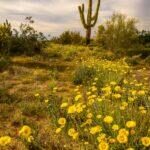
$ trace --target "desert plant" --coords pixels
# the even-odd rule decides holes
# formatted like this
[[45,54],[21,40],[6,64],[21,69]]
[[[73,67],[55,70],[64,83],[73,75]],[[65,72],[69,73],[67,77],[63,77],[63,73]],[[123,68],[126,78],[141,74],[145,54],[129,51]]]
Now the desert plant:
[[67,30],[69,31],[65,31],[58,37],[53,37],[51,40],[52,43],[56,43],[65,45],[69,44],[78,45],[82,44],[83,40],[83,38],[80,34],[80,32],[72,31]]
[[85,8],[83,3],[82,6],[80,6],[78,7],[81,20],[81,21],[83,25],[86,30],[86,43],[87,45],[90,44],[91,34],[91,28],[95,26],[98,19],[98,16],[100,5],[101,0],[98,0],[96,11],[93,17],[92,14],[92,8],[93,0],[89,0],[89,1],[88,5],[89,3],[87,18],[87,24],[85,20],[84,12]]
[[133,18],[126,18],[128,17],[124,15],[119,13],[114,13],[109,20],[107,20],[105,24],[98,27],[98,31],[96,36],[96,40],[98,45],[103,47],[107,49],[114,50],[121,48],[128,49],[138,43],[138,31],[136,27],[136,25],[137,21]]
[[87,66],[88,65],[82,65],[78,67],[75,71],[73,79],[74,84],[78,84],[76,85],[81,84],[86,84],[93,78],[96,73],[96,72],[95,68]]
[[12,31],[11,25],[6,19],[6,23],[5,21],[4,23],[0,25],[0,53],[5,54],[9,52],[10,44],[11,43]]

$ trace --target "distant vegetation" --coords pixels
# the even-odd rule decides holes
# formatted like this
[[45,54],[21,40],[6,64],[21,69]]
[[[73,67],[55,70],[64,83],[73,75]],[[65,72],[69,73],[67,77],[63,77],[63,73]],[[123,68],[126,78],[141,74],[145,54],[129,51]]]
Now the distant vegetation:
[[34,22],[32,19],[32,17],[27,17],[26,20],[27,21],[25,24],[21,23],[19,29],[20,30],[14,29],[12,28],[11,23],[9,23],[6,19],[6,22],[0,25],[0,53],[3,54],[9,54],[13,55],[20,54],[24,54],[31,55],[36,53],[40,53],[42,49],[44,46],[44,42],[46,39],[44,35],[40,32],[37,32],[32,26],[32,25]]

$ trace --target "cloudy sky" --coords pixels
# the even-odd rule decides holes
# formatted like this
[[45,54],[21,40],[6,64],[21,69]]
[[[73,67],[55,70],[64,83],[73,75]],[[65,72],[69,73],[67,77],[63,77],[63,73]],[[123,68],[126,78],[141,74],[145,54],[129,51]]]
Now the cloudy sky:
[[[62,31],[67,30],[81,31],[83,33],[84,29],[83,31],[79,17],[77,6],[83,2],[87,2],[89,0],[0,0],[0,22],[6,21],[6,17],[10,22],[12,22],[13,27],[18,27],[19,23],[23,21],[26,16],[33,16],[34,19],[36,23],[35,25],[36,29],[45,33],[48,34],[50,33],[53,36],[60,34]],[[140,29],[145,29],[150,30],[150,0],[101,0],[101,11],[99,15],[98,25],[104,22],[108,17],[112,15],[113,12],[120,12],[125,14],[129,16],[137,18],[139,20],[138,27]],[[98,0],[94,0],[95,4]]]

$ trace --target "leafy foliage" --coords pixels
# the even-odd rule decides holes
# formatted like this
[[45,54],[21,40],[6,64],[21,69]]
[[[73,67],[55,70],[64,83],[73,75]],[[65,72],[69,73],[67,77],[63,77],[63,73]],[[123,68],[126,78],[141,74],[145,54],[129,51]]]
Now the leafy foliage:
[[83,38],[80,34],[79,32],[68,31],[64,31],[59,37],[53,37],[51,40],[52,42],[66,45],[67,44],[74,44],[74,45],[78,44],[82,44],[83,42]]
[[15,29],[12,29],[11,25],[6,19],[6,22],[0,26],[0,51],[6,54],[25,54],[30,55],[36,53],[40,53],[45,44],[45,41],[46,39],[43,34],[44,33],[38,32],[32,27],[32,25],[34,22],[32,19],[32,17],[26,17],[26,19],[27,23],[23,24],[22,22],[19,28],[19,30]]
[[127,18],[125,15],[117,13],[114,13],[109,20],[107,20],[105,24],[98,27],[98,31],[96,36],[96,40],[98,44],[99,45],[104,47],[105,48],[113,50],[119,48],[124,48],[126,49],[132,47],[136,41],[137,41],[138,37],[136,26],[135,26],[137,21],[133,18]]

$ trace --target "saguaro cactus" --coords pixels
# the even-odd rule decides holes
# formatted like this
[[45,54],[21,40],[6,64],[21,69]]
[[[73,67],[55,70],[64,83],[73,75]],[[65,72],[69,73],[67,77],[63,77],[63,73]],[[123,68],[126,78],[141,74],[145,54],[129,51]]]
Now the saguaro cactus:
[[82,5],[78,7],[81,20],[81,21],[83,25],[86,30],[86,43],[87,45],[90,44],[91,34],[91,28],[95,26],[96,22],[97,22],[98,16],[100,5],[101,0],[98,0],[96,11],[93,17],[92,12],[92,8],[93,0],[89,0],[89,4],[87,16],[87,22],[86,22],[84,14],[85,8],[84,4],[82,4]]

